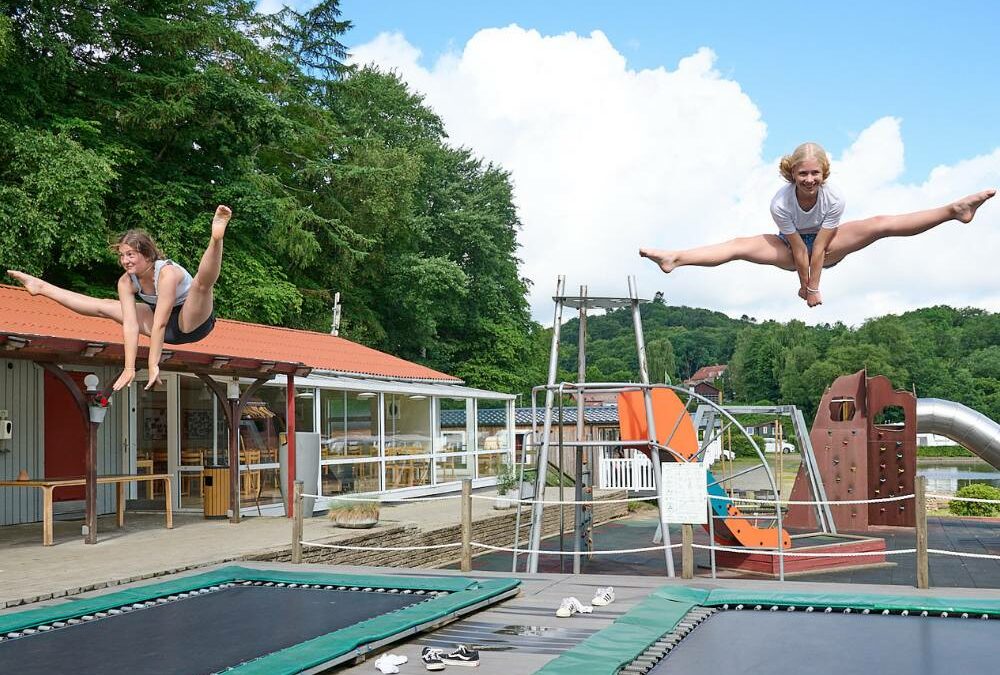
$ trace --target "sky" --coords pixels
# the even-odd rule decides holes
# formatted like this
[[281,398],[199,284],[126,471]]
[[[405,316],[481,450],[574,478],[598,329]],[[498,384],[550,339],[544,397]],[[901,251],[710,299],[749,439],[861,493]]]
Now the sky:
[[510,172],[522,228],[519,235],[522,274],[532,282],[530,299],[533,317],[550,326],[556,275],[565,275],[571,293],[585,283],[591,295],[626,296],[628,275],[634,275],[643,298],[662,290],[668,304],[704,307],[738,317],[857,325],[868,318],[941,303],[1000,311],[1000,198],[986,204],[971,224],[947,223],[914,238],[884,240],[850,257],[823,276],[824,305],[810,310],[798,297],[795,274],[739,261],[715,268],[685,267],[667,276],[637,254],[638,247],[687,248],[776,230],[767,207],[781,183],[776,162],[804,140],[822,143],[834,161],[831,180],[847,198],[844,221],[930,208],[1000,183],[1000,90],[994,80],[1000,56],[996,35],[1000,2],[789,3],[626,1],[622,3],[506,0],[502,2],[343,0],[342,17],[354,25],[344,37],[352,62],[394,71],[443,118],[451,142]]

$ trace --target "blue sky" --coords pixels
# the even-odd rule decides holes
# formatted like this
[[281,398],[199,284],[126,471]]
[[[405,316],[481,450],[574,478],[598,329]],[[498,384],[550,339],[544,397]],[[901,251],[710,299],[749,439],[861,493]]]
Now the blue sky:
[[[711,308],[737,317],[859,324],[867,318],[937,304],[1000,310],[995,254],[1000,248],[1000,197],[987,204],[968,227],[951,221],[919,236],[883,240],[853,255],[822,277],[824,304],[811,310],[798,298],[795,274],[739,261],[713,268],[687,267],[668,275],[636,255],[640,246],[683,249],[775,231],[767,206],[781,183],[776,160],[807,139],[825,145],[833,161],[833,181],[847,197],[844,221],[941,207],[967,194],[1000,185],[1000,91],[994,82],[1000,54],[996,39],[1000,2],[747,2],[597,2],[557,0],[457,1],[343,0],[341,16],[355,26],[343,37],[354,62],[394,71],[441,116],[451,142],[509,171],[521,225],[518,235],[522,274],[534,283],[529,296],[533,316],[544,323],[551,319],[551,293],[557,273],[566,275],[569,289],[585,283],[595,295],[623,295],[626,276],[635,275],[642,296],[664,291],[668,303]],[[260,7],[273,9],[280,0],[262,0]]]
[[619,3],[575,1],[507,0],[502,2],[371,0],[344,0],[343,17],[355,25],[345,38],[349,47],[366,43],[382,32],[398,32],[422,52],[422,63],[429,67],[443,53],[460,50],[480,29],[514,24],[550,35],[601,31],[627,60],[629,69],[675,68],[679,59],[707,46],[717,54],[716,67],[724,77],[737,81],[758,106],[768,127],[763,153],[770,158],[788,152],[802,140],[816,140],[838,155],[863,129],[882,116],[900,117],[906,146],[904,181],[921,181],[935,165],[953,163],[997,146],[1000,141],[1000,93],[996,80],[1000,56],[997,37],[1000,2],[736,2],[675,2],[627,1]]

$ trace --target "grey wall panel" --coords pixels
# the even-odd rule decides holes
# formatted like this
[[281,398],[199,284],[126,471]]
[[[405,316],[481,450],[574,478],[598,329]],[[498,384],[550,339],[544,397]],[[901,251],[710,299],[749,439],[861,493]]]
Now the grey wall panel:
[[[0,441],[0,479],[15,479],[22,469],[26,469],[30,477],[36,478],[44,475],[43,458],[44,437],[41,413],[42,403],[42,370],[32,362],[13,359],[0,359],[0,409],[7,410],[13,425],[12,439]],[[0,526],[41,520],[41,492],[36,488],[0,488]]]

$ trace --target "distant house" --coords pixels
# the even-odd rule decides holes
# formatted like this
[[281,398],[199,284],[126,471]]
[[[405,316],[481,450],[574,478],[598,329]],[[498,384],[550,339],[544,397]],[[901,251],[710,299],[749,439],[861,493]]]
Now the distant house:
[[697,394],[716,401],[721,404],[723,402],[724,392],[713,384],[728,370],[728,365],[710,365],[698,369],[691,377],[684,381],[685,385]]

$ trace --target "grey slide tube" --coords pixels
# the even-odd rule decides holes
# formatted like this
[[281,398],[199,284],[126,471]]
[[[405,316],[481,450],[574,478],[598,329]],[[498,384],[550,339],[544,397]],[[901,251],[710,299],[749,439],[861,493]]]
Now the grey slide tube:
[[932,433],[945,436],[968,449],[996,468],[1000,469],[1000,424],[980,413],[959,403],[947,400],[934,398],[918,398],[916,408],[918,433]]

